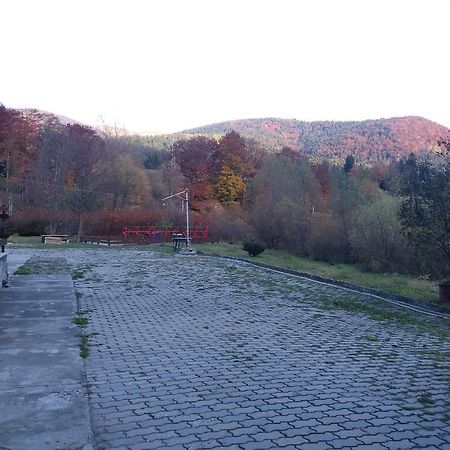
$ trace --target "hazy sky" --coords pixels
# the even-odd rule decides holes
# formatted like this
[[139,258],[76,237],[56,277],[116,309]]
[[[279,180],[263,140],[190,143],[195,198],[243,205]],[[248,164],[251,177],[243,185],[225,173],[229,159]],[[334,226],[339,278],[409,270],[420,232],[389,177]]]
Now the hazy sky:
[[9,107],[27,107],[43,109],[95,125],[101,115],[108,124],[116,123],[134,131],[162,132],[175,131],[225,120],[260,117],[295,118],[301,120],[354,120],[409,115],[419,115],[450,127],[450,33],[450,0],[128,0],[124,1],[78,0],[0,0],[0,102]]

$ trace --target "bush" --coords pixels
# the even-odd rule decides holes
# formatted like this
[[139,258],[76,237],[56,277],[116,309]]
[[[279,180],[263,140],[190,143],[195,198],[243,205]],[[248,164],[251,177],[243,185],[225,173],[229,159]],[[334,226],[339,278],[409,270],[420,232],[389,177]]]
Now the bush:
[[398,218],[398,203],[397,199],[387,196],[382,196],[367,204],[359,208],[356,212],[352,230],[350,234],[353,255],[357,261],[372,271],[380,271],[385,270],[399,272],[407,271],[407,265],[411,257],[406,240],[401,233],[401,227]]
[[245,243],[244,241],[242,248],[244,251],[248,252],[251,257],[254,257],[260,254],[265,250],[264,246],[254,241],[246,241]]
[[307,255],[315,259],[329,263],[348,262],[346,247],[346,241],[342,237],[343,233],[342,226],[337,220],[328,214],[324,213],[315,213],[313,217],[310,229],[308,234],[306,243]]

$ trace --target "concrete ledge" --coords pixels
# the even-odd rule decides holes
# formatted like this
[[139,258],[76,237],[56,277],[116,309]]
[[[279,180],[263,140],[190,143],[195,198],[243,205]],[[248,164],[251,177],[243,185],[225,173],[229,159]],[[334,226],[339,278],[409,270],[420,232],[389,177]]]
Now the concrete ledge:
[[2,253],[1,255],[0,253],[0,281],[2,286],[3,286],[7,283],[8,279],[8,272],[7,259],[7,255],[6,253]]
[[12,287],[3,291],[0,306],[0,449],[19,450],[37,449],[41,450],[72,449],[94,450],[94,445],[91,427],[83,361],[80,355],[80,330],[72,321],[76,308],[76,300],[73,283],[69,274],[61,275],[12,275]]

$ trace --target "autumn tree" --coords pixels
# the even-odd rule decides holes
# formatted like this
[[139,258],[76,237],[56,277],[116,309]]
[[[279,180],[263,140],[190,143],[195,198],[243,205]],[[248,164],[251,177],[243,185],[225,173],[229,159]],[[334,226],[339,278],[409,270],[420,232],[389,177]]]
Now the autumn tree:
[[401,232],[401,227],[398,215],[399,207],[399,200],[393,197],[385,194],[381,195],[368,203],[361,205],[356,211],[355,218],[351,232],[350,231],[352,252],[357,261],[364,264],[368,268],[375,271],[384,270],[390,270],[398,272],[404,272],[411,264],[408,263],[408,257],[412,256],[408,250],[408,246],[406,240]]
[[218,146],[212,157],[212,162],[211,166],[214,179],[216,197],[222,202],[226,204],[238,203],[242,200],[245,188],[249,177],[253,176],[255,167],[258,163],[258,148],[253,141],[248,143],[242,136],[235,132],[231,131],[223,136],[219,141]]
[[192,197],[196,200],[203,200],[211,197],[212,193],[212,183],[211,173],[212,155],[217,151],[217,143],[202,136],[200,136],[186,140],[179,140],[173,144],[172,149],[175,161],[181,169],[182,173],[188,182]]
[[69,139],[66,127],[62,126],[59,122],[48,121],[42,131],[41,146],[33,175],[33,179],[35,183],[34,195],[30,195],[30,201],[34,202],[33,207],[46,210],[48,216],[50,233],[56,233],[59,221],[59,213],[64,204],[65,189],[71,162],[71,158],[69,144]]
[[344,172],[336,169],[331,172],[330,188],[329,209],[340,237],[341,255],[344,260],[348,260],[351,253],[350,233],[355,215],[356,208],[363,203],[363,199],[359,185],[355,179]]
[[13,194],[24,196],[25,194],[23,183],[24,178],[32,168],[33,162],[36,157],[39,138],[39,131],[38,122],[33,116],[26,116],[20,111],[6,108],[0,104],[0,176],[2,179],[1,188],[4,194],[3,202],[8,204],[11,211],[13,204]]
[[99,162],[99,167],[103,175],[101,185],[102,191],[108,193],[111,198],[110,209],[126,209],[135,206],[143,206],[149,199],[151,189],[144,169],[137,166],[137,165],[129,155],[113,156],[110,161],[103,161]]
[[222,165],[221,169],[217,178],[215,185],[216,198],[221,202],[228,205],[241,201],[245,190],[246,184],[243,178],[235,173],[228,165]]
[[261,239],[270,247],[289,248],[298,253],[305,254],[305,244],[311,220],[315,208],[321,204],[320,188],[308,162],[304,160],[294,163],[290,158],[280,155],[270,155],[265,160],[261,168],[250,183],[247,202],[250,208],[251,221]]
[[79,238],[83,233],[84,217],[85,213],[99,205],[101,200],[98,194],[102,184],[102,175],[99,169],[99,162],[104,154],[104,142],[92,128],[76,124],[71,124],[66,126],[71,162],[68,178],[66,201],[69,208],[76,213],[78,220],[77,234]]

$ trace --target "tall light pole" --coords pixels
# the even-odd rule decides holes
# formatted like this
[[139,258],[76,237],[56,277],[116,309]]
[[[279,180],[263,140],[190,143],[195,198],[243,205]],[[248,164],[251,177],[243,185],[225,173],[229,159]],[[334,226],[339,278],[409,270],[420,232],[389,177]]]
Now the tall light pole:
[[186,213],[186,240],[187,248],[188,252],[193,252],[191,244],[191,242],[189,224],[189,203],[188,188],[185,188],[184,190],[178,193],[174,194],[173,194],[162,199],[163,204],[166,200],[168,200],[174,197],[177,197],[181,199],[183,203]]

